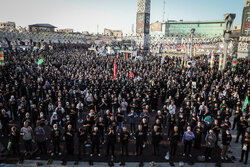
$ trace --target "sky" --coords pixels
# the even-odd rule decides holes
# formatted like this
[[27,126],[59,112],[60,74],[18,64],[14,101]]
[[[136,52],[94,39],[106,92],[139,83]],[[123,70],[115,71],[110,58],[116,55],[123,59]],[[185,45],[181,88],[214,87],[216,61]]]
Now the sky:
[[[131,34],[132,30],[132,25],[133,23],[135,28],[136,22],[137,0],[0,0],[1,7],[0,14],[0,22],[11,21],[16,22],[17,27],[19,26],[26,27],[31,24],[42,23],[49,23],[61,29],[66,28],[72,28],[76,31],[82,32],[83,31],[88,31],[91,33],[97,33],[97,26],[99,33],[103,33],[104,28],[123,30],[124,34]],[[190,21],[215,20],[223,20],[225,13],[236,13],[236,18],[233,25],[241,24],[242,14],[245,0],[166,0],[165,11],[165,19]],[[163,21],[163,0],[151,0],[151,22],[159,21]]]

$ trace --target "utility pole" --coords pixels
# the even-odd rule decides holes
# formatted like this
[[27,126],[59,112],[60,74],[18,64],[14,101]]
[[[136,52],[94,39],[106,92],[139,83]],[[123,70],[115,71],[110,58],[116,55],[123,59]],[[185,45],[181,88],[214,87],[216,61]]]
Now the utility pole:
[[99,34],[99,25],[97,23],[97,34]]

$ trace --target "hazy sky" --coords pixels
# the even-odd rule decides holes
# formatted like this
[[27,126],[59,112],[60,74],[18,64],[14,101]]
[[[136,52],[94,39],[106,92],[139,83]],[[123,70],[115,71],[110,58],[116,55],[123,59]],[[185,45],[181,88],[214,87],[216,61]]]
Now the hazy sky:
[[[124,31],[124,33],[131,33],[133,23],[135,26],[136,20],[137,0],[0,0],[1,7],[0,12],[0,21],[15,21],[18,26],[26,26],[30,24],[41,23],[48,23],[60,28],[72,28],[76,31],[82,31],[97,32],[97,23],[99,26],[99,32],[102,33],[104,28],[116,29],[120,29]],[[165,19],[174,19],[178,20],[182,19],[185,21],[210,20],[222,20],[225,13],[236,13],[236,18],[234,24],[241,24],[242,13],[245,0],[166,0],[166,12]],[[151,22],[162,21],[163,15],[163,0],[151,0]]]

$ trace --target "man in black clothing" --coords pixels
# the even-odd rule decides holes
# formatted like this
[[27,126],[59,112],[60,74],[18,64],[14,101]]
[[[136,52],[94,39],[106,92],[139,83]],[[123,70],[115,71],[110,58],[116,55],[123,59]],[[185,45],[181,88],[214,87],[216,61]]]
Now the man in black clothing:
[[20,151],[19,150],[19,141],[20,133],[14,125],[11,129],[10,137],[9,141],[10,139],[11,145],[11,149],[13,154],[15,154],[19,155]]
[[102,143],[103,145],[104,143],[104,122],[102,117],[99,117],[97,122],[96,125],[98,128],[100,135]]
[[162,139],[162,137],[159,130],[158,131],[158,126],[154,126],[153,128],[152,135],[153,152],[153,155],[159,155],[159,144]]
[[235,143],[237,143],[241,134],[242,138],[243,140],[247,127],[248,129],[248,122],[245,120],[244,119],[241,115],[240,118],[240,119],[237,124],[237,135]]
[[67,129],[64,135],[66,144],[66,147],[68,155],[73,155],[74,153],[74,133],[72,129],[72,125],[68,125]]
[[180,137],[178,129],[178,126],[175,126],[174,129],[175,130],[171,133],[170,138],[170,157],[174,157],[176,153],[178,142],[179,140],[180,142]]
[[94,153],[94,149],[96,148],[97,153],[100,158],[101,154],[99,152],[100,136],[100,134],[98,128],[99,127],[94,127],[94,129],[92,133],[91,134],[92,148],[92,153],[89,155],[92,157]]
[[2,126],[2,135],[7,136],[9,135],[9,126],[8,123],[9,125],[9,120],[10,120],[8,115],[5,110],[6,109],[2,109],[0,116],[0,118]]
[[130,137],[130,136],[129,132],[128,132],[126,127],[123,127],[123,130],[120,137],[120,141],[122,145],[122,157],[124,154],[124,150],[126,150],[126,156],[128,156],[128,141]]
[[201,145],[202,136],[203,132],[203,129],[201,125],[201,122],[198,122],[197,126],[195,127],[193,131],[195,136],[194,143],[194,148],[200,149]]
[[142,129],[142,125],[138,125],[138,129],[135,134],[136,142],[136,155],[139,156],[137,155],[142,155],[143,143],[144,142],[143,135],[144,137]]
[[168,135],[169,137],[172,132],[176,123],[175,119],[174,115],[175,116],[174,114],[170,114],[168,121],[169,125],[168,131]]
[[84,155],[85,151],[85,146],[84,145],[86,144],[87,138],[87,134],[85,129],[83,128],[79,128],[78,132],[77,136],[78,134],[78,140],[79,138],[78,142],[79,140],[78,149],[78,154],[79,158],[82,152]]
[[84,122],[83,127],[87,128],[86,129],[87,134],[90,134],[92,130],[92,127],[90,117],[88,114],[86,117],[86,120]]
[[107,156],[109,155],[109,151],[111,146],[111,151],[113,156],[114,156],[114,152],[116,140],[116,135],[113,128],[111,127],[110,126],[109,131],[107,137]]
[[215,148],[216,147],[218,147],[218,139],[221,128],[219,124],[217,119],[215,119],[213,126],[212,124],[212,129],[216,136]]
[[60,153],[58,154],[61,155],[60,149],[60,145],[61,137],[62,135],[60,130],[58,129],[57,124],[54,124],[53,127],[51,134],[52,143],[53,143],[54,150],[51,155],[54,156],[52,155]]
[[124,114],[121,110],[121,108],[118,108],[118,112],[116,114],[116,118],[118,125],[118,136],[121,131],[122,131],[124,119]]

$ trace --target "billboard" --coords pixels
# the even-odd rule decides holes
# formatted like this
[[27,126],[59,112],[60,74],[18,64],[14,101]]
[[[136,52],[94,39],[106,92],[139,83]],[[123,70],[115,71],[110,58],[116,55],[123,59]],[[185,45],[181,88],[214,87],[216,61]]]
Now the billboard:
[[136,26],[136,33],[139,34],[149,34],[150,22],[150,14],[148,13],[137,13]]
[[250,35],[250,9],[249,7],[245,7],[243,11],[242,21],[241,32],[242,35],[248,35],[246,36]]
[[161,33],[162,29],[162,23],[160,22],[154,22],[156,23],[152,23],[150,26],[150,30],[151,32],[160,31]]

